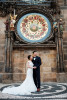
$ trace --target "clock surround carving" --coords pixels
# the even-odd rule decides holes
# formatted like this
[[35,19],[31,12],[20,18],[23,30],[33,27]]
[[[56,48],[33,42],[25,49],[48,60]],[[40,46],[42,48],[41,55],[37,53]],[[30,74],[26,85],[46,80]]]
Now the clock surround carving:
[[[38,7],[29,7],[23,11],[20,11],[20,13],[18,14],[18,16],[17,16],[17,20],[15,25],[15,34],[16,36],[19,39],[19,41],[23,42],[23,43],[26,43],[26,44],[32,44],[33,45],[33,44],[41,44],[42,43],[48,42],[50,39],[53,38],[53,18],[52,18],[52,15],[50,13],[48,17],[48,13],[49,11],[48,12],[46,8],[42,9],[42,8],[38,8]],[[28,14],[34,14],[35,13],[35,14],[39,14],[43,16],[49,21],[49,23],[52,25],[50,27],[51,27],[51,31],[48,33],[50,35],[47,38],[43,39],[43,41],[40,41],[38,42],[38,41],[35,41],[35,42],[28,42],[28,41],[26,41],[19,36],[17,31],[17,25],[20,19],[23,18],[24,16],[27,16]],[[35,8],[35,9],[34,8]],[[33,24],[34,25],[34,24]],[[31,29],[30,29],[31,30]],[[37,30],[37,29],[36,29]],[[50,34],[49,33],[50,33]]]

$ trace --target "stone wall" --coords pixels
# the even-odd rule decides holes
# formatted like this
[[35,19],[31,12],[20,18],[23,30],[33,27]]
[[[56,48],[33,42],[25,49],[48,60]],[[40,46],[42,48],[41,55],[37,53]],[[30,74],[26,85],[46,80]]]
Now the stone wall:
[[30,49],[32,48],[24,48],[26,49],[21,49],[17,50],[19,49],[13,51],[13,80],[14,82],[18,81],[16,82],[21,81],[23,81],[25,79],[26,75],[27,68],[26,67],[27,57],[30,53],[31,55],[33,50],[37,50],[38,51],[38,55],[40,56],[42,60],[42,64],[40,68],[41,72],[41,82],[50,81],[56,81],[56,50],[52,49],[51,50],[47,48],[48,49],[44,48],[37,48],[39,49],[35,48]]
[[[40,68],[41,72],[41,82],[50,81],[56,81],[56,49],[52,48],[22,48],[24,49],[18,48],[13,50],[12,61],[12,65],[13,71],[12,75],[11,73],[6,73],[5,70],[5,26],[4,22],[6,21],[6,18],[0,17],[0,82],[3,83],[18,82],[23,81],[25,79],[26,75],[27,68],[26,67],[27,58],[28,54],[31,54],[33,50],[37,50],[40,57],[41,57],[42,61],[41,70]],[[13,78],[10,77],[14,76],[13,77]]]
[[63,8],[65,9],[61,9],[62,14],[65,22],[64,26],[63,39],[63,50],[64,56],[64,60],[65,72],[67,72],[67,9]]
[[[0,17],[0,82],[7,82],[5,83],[12,82],[19,82],[24,80],[26,76],[26,72],[27,70],[26,66],[27,58],[28,54],[31,54],[33,50],[37,50],[39,55],[40,56],[42,60],[42,64],[40,69],[41,71],[41,82],[51,81],[66,82],[67,78],[67,8],[63,7],[61,7],[61,14],[63,17],[65,21],[64,27],[63,38],[63,47],[64,61],[65,73],[58,73],[57,75],[56,66],[56,48],[21,48],[23,49],[19,48],[13,50],[12,61],[12,66],[13,72],[12,74],[13,78],[11,78],[11,73],[5,73],[5,26],[4,21],[5,23],[6,19],[5,17]],[[63,1],[59,3],[61,3],[64,1],[62,0]]]
[[[61,7],[61,15],[63,16],[64,20],[65,24],[64,22],[64,26],[63,39],[63,52],[64,60],[64,64],[65,72],[63,73],[58,73],[57,76],[57,81],[60,82],[67,82],[67,7],[63,7],[65,6]],[[65,0],[61,0],[63,1]],[[62,2],[61,1],[61,3],[62,3]]]
[[57,0],[59,5],[63,6],[64,4],[64,0]]
[[4,22],[6,21],[6,18],[4,18],[0,17],[0,82],[2,82],[3,75],[5,66],[5,26]]

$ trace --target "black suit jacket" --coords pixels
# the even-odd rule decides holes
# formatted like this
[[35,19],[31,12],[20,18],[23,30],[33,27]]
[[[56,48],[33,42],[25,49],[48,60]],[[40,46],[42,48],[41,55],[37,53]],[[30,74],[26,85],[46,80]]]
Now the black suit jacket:
[[41,58],[37,56],[32,58],[34,59],[32,61],[35,67],[36,65],[37,69],[40,67],[41,63]]

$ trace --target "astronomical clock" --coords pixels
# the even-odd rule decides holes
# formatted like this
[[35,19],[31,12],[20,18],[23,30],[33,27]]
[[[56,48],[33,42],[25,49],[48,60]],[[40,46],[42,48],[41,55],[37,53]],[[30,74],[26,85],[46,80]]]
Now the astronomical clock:
[[51,23],[49,19],[44,15],[40,13],[28,13],[26,14],[25,14],[19,18],[18,22],[17,20],[16,30],[19,37],[22,41],[29,43],[42,43],[43,42],[50,36],[51,32]]

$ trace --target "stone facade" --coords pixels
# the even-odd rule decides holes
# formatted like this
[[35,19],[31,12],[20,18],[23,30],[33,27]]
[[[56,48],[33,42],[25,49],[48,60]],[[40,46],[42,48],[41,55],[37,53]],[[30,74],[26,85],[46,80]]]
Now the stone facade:
[[41,82],[50,81],[56,81],[57,77],[56,79],[56,49],[54,48],[49,49],[51,48],[26,48],[18,49],[14,49],[12,53],[12,65],[13,73],[6,73],[5,70],[5,26],[4,22],[6,21],[6,18],[4,18],[0,17],[0,36],[1,34],[0,39],[0,82],[6,83],[13,82],[19,82],[24,80],[26,76],[26,72],[27,70],[26,66],[27,58],[28,54],[32,54],[33,49],[34,50],[37,50],[38,51],[38,55],[40,56],[42,60],[42,64],[40,69],[41,71]]
[[[65,73],[58,73],[57,76],[57,81],[60,82],[67,82],[67,6],[64,6],[64,0],[58,0],[58,2],[61,7],[61,15],[64,19],[64,23],[65,21],[64,26],[63,39],[63,49],[64,61]],[[65,5],[67,5],[67,0],[66,1]]]
[[67,9],[62,9],[61,12],[62,10],[62,14],[63,16],[65,21],[64,28],[65,28],[64,31],[63,38],[63,42],[64,54],[64,63],[66,73],[67,71]]
[[26,67],[27,58],[28,54],[32,54],[33,50],[37,50],[38,51],[38,55],[41,57],[42,63],[41,68],[40,66],[41,74],[41,82],[50,81],[56,81],[56,50],[53,49],[51,50],[47,48],[48,49],[44,48],[36,48],[38,49],[34,48],[26,48],[22,50],[14,50],[13,53],[13,81],[23,81],[25,79],[26,75],[27,68]]
[[5,60],[5,26],[4,21],[5,23],[6,18],[1,18],[0,16],[0,82],[2,82],[2,76],[4,72]]
[[[57,53],[56,48],[45,48],[47,47],[43,48],[24,48],[20,49],[22,48],[13,49],[12,56],[12,72],[14,73],[6,73],[5,70],[5,26],[4,22],[6,21],[6,17],[0,17],[0,82],[7,82],[5,83],[14,82],[19,82],[24,80],[26,76],[26,72],[27,70],[26,66],[27,58],[28,54],[32,54],[33,49],[34,50],[37,50],[38,51],[38,55],[40,56],[42,60],[42,64],[40,68],[41,72],[41,82],[53,81],[56,82],[54,81],[64,82],[62,81],[66,82],[67,78],[67,73],[66,75],[67,69],[67,8],[65,8],[61,7],[61,14],[63,17],[65,21],[64,27],[63,40],[64,52],[63,50],[64,56],[64,61],[65,73],[57,73],[57,72],[56,68],[57,70],[56,57]],[[59,3],[61,5],[63,5],[63,0],[59,0],[58,4]]]

